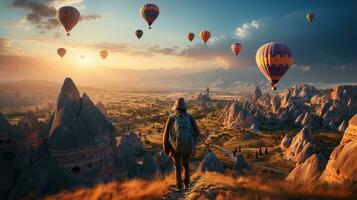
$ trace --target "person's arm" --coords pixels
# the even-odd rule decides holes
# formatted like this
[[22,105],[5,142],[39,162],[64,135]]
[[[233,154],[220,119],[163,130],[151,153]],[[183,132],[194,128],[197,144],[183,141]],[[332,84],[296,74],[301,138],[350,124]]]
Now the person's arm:
[[200,131],[196,122],[194,118],[190,115],[190,119],[192,127],[193,127],[193,130],[195,134],[196,139],[200,134]]
[[172,124],[172,118],[173,117],[169,116],[166,123],[164,130],[163,137],[163,149],[165,153],[165,154],[169,155],[171,150],[171,146],[169,140],[169,132],[171,128]]

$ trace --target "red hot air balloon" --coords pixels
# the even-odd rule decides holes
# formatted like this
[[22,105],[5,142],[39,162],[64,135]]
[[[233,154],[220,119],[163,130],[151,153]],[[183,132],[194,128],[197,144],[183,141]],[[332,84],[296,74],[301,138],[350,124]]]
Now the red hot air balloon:
[[153,4],[144,4],[146,5],[142,5],[140,9],[140,12],[142,16],[146,21],[148,24],[150,30],[151,28],[151,26],[154,21],[155,21],[159,14],[159,7]]
[[139,40],[143,35],[143,31],[141,30],[137,30],[136,29],[135,34]]
[[190,42],[192,42],[195,36],[195,34],[193,33],[188,33],[187,37]]
[[257,65],[266,78],[271,82],[272,90],[276,90],[276,86],[279,81],[288,70],[293,63],[294,62],[293,58],[292,53],[286,45],[280,43],[272,42],[273,43],[268,43],[261,46],[256,53],[256,61]]
[[58,48],[57,51],[57,53],[62,59],[66,53],[66,49],[64,48]]
[[103,60],[107,58],[108,54],[109,53],[105,50],[101,50],[103,51],[100,51],[100,56],[101,56]]
[[236,56],[240,53],[242,46],[240,43],[234,43],[231,45],[231,49]]
[[204,43],[208,43],[207,42],[210,38],[211,37],[211,33],[208,31],[203,31],[200,33],[200,37],[201,39]]
[[64,6],[59,9],[57,13],[57,17],[58,21],[62,24],[65,29],[66,33],[67,31],[67,36],[69,36],[72,29],[78,22],[80,18],[80,14],[78,10],[75,8],[71,6]]

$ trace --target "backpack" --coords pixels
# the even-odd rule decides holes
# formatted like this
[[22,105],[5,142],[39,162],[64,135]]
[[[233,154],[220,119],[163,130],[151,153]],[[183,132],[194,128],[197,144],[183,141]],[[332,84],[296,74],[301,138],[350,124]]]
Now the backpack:
[[187,114],[175,114],[171,116],[173,116],[174,120],[173,124],[170,130],[169,139],[170,143],[173,148],[175,152],[186,153],[191,153],[194,148],[193,128],[190,120]]

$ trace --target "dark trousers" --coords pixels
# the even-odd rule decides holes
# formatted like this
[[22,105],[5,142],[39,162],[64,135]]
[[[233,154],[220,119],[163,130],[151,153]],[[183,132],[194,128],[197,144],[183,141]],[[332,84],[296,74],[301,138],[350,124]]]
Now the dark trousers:
[[173,152],[173,160],[176,170],[176,183],[177,187],[181,189],[182,187],[182,165],[183,167],[185,172],[184,176],[184,183],[186,187],[188,187],[190,182],[190,170],[189,165],[190,161],[191,153],[179,153],[175,152],[174,154]]

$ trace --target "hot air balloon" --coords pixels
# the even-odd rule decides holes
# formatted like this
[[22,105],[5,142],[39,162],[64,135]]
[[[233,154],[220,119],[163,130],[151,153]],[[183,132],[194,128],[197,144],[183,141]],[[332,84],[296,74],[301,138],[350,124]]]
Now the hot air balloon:
[[66,53],[66,49],[64,48],[58,48],[57,51],[57,53],[62,59]]
[[159,7],[153,4],[144,4],[146,5],[142,5],[140,9],[140,12],[142,16],[146,21],[148,24],[150,30],[151,28],[151,26],[154,21],[155,21],[159,14]]
[[211,33],[208,31],[202,31],[200,34],[200,36],[201,40],[205,43],[207,43],[207,42],[211,36]]
[[143,34],[143,31],[141,30],[137,30],[136,29],[135,34],[139,40],[142,36]]
[[307,20],[310,22],[312,22],[315,16],[315,14],[314,13],[310,13],[306,15]]
[[266,78],[271,82],[272,90],[276,90],[276,86],[279,81],[288,70],[293,63],[293,58],[292,53],[286,45],[279,43],[274,42],[270,43],[267,43],[261,46],[256,53],[256,61],[257,65]]
[[100,50],[100,55],[104,61],[105,58],[106,60],[107,55],[108,57],[108,52],[106,50],[102,50],[101,52]]
[[188,33],[187,37],[190,42],[192,42],[195,36],[195,34],[193,33]]
[[81,55],[80,57],[83,61],[85,59],[85,55]]
[[76,8],[69,6],[64,6],[59,9],[57,13],[57,18],[60,23],[64,26],[66,33],[67,31],[67,36],[69,36],[72,29],[78,22],[80,18],[80,14],[78,10]]
[[234,43],[231,45],[231,49],[236,56],[238,55],[241,50],[242,46],[240,43]]

